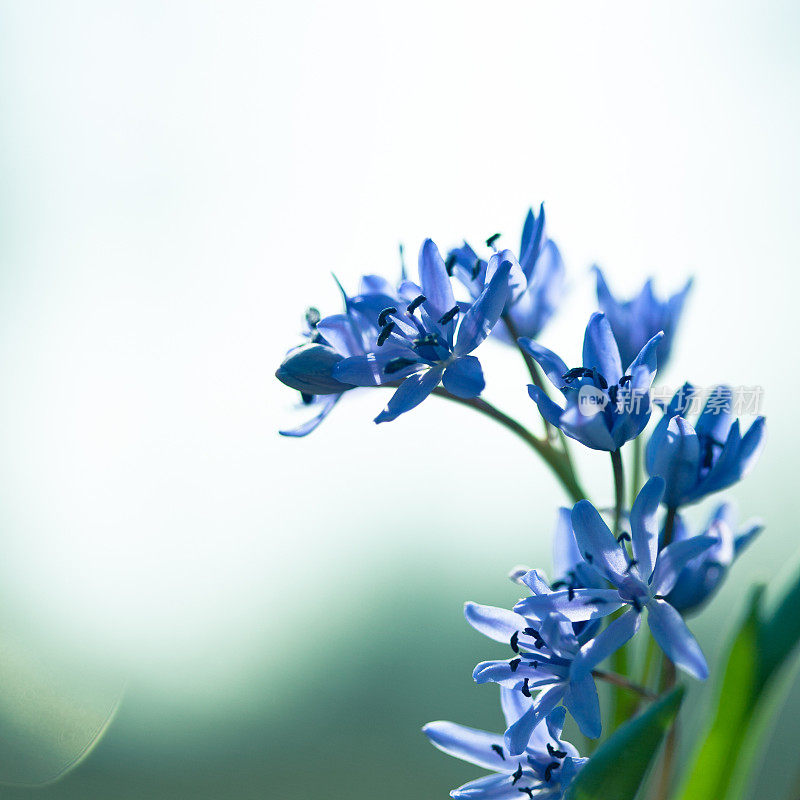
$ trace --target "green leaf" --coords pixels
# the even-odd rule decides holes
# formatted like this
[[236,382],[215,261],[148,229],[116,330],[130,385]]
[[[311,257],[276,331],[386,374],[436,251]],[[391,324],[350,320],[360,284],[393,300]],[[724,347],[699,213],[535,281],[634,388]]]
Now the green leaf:
[[752,595],[748,610],[735,635],[725,667],[714,719],[708,732],[698,748],[691,768],[678,796],[678,800],[733,800],[742,796],[747,786],[747,775],[761,746],[761,740],[769,731],[770,726],[763,722],[764,711],[779,709],[778,695],[787,689],[781,679],[782,669],[795,651],[800,640],[800,572],[772,611],[764,612],[764,587],[757,587]]
[[683,687],[678,687],[657,701],[645,712],[618,729],[610,739],[601,746],[571,784],[564,796],[564,800],[634,800],[641,785],[664,737],[677,715],[684,693]]
[[82,659],[66,658],[43,643],[17,637],[7,630],[0,630],[0,784],[30,786],[41,786],[59,779],[83,760],[104,734],[118,706],[123,687],[121,680],[108,674],[89,657]]

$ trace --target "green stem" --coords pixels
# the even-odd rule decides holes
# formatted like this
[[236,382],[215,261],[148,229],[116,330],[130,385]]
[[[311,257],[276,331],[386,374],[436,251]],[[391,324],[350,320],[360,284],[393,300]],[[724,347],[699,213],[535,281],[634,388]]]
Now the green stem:
[[613,531],[615,536],[619,536],[620,531],[624,499],[624,471],[622,459],[621,450],[618,449],[610,453],[613,469],[615,493],[614,518],[614,524]]
[[631,508],[640,490],[641,486],[643,443],[643,438],[640,436],[632,441],[633,455],[633,461],[631,469],[630,482],[630,504]]
[[635,694],[644,699],[653,700],[659,695],[642,686],[631,681],[618,673],[595,669],[596,670],[592,670],[592,675],[596,678]]
[[520,423],[481,398],[461,398],[451,394],[442,387],[438,387],[433,391],[436,395],[469,407],[493,419],[518,436],[544,460],[558,479],[573,502],[577,502],[587,496],[578,481],[567,457],[562,453],[554,449],[549,442],[537,438]]
[[[543,392],[546,392],[543,379],[538,365],[534,358],[518,344],[519,332],[509,313],[502,314],[502,320],[506,327],[508,332],[522,356],[532,381],[534,385]],[[555,432],[552,425],[542,416],[546,435],[549,441],[555,437]]]
[[[677,747],[677,720],[672,726],[666,739],[655,797],[656,800],[668,800]],[[662,654],[662,668],[660,680],[660,690],[664,692],[672,688],[676,682],[676,669],[673,663]],[[672,542],[677,511],[676,507],[668,507],[664,530],[664,537],[663,548]]]

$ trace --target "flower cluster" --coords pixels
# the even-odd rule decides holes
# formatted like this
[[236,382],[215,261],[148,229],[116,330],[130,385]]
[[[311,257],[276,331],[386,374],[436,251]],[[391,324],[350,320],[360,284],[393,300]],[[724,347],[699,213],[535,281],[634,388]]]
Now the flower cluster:
[[[518,252],[497,248],[498,234],[487,238],[485,258],[466,242],[443,256],[431,239],[420,246],[417,282],[403,274],[396,284],[371,274],[362,277],[357,295],[342,291],[344,311],[324,318],[313,308],[306,313],[304,343],[289,351],[276,376],[301,394],[302,404],[312,408],[311,417],[285,435],[303,436],[313,430],[347,391],[390,386],[393,392],[375,422],[388,422],[413,409],[433,393],[470,406],[502,423],[542,456],[571,498],[571,505],[560,509],[553,539],[555,578],[551,583],[542,570],[518,569],[511,577],[530,592],[510,609],[466,603],[465,618],[479,632],[511,649],[509,657],[479,662],[472,675],[477,683],[499,683],[506,731],[497,735],[447,722],[432,722],[423,729],[435,747],[493,772],[450,793],[456,798],[561,798],[585,761],[560,735],[568,712],[586,737],[599,738],[603,729],[597,681],[602,679],[647,701],[676,679],[671,664],[697,680],[708,678],[707,660],[684,618],[702,608],[719,588],[734,560],[762,529],[756,521],[737,531],[731,503],[718,504],[707,524],[694,534],[684,509],[735,484],[751,470],[765,442],[765,420],[758,416],[744,434],[733,412],[731,390],[716,386],[694,424],[687,419],[696,392],[687,382],[668,403],[652,402],[651,389],[659,366],[668,360],[691,283],[666,301],[656,299],[650,280],[633,300],[621,301],[612,296],[602,272],[596,268],[598,310],[584,330],[582,365],[572,367],[536,340],[564,298],[565,268],[558,248],[546,234],[544,209],[528,211]],[[520,351],[531,381],[526,389],[547,429],[543,439],[480,397],[486,385],[476,352],[489,336]],[[611,454],[616,500],[610,509],[591,504],[580,487],[568,441]],[[640,632],[662,653],[663,665],[655,688],[647,669],[638,683],[630,677],[598,668],[633,642]],[[623,448],[631,452],[633,502],[626,508]],[[662,412],[645,447],[643,438],[655,406]],[[639,475],[643,461],[649,480]]]

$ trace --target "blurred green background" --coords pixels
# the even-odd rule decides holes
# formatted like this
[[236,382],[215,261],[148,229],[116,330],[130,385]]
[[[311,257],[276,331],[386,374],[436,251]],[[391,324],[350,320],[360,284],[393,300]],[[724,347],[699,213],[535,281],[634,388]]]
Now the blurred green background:
[[[666,383],[761,385],[772,436],[756,472],[734,492],[743,517],[763,516],[767,529],[693,628],[713,663],[742,609],[749,584],[789,571],[800,547],[793,512],[798,383],[794,345],[798,283],[800,11],[794,2],[543,2],[339,3],[0,2],[0,446],[0,655],[0,759],[21,773],[60,754],[56,720],[92,725],[120,702],[103,739],[66,779],[43,789],[1,788],[4,798],[436,798],[481,772],[434,752],[418,729],[437,718],[500,729],[496,692],[471,682],[473,664],[500,651],[468,628],[460,613],[464,599],[505,605],[518,597],[505,575],[516,563],[549,567],[549,535],[561,493],[542,466],[501,429],[434,400],[388,427],[370,421],[386,399],[378,393],[347,397],[315,435],[299,442],[277,437],[295,398],[271,377],[286,348],[295,343],[305,306],[339,310],[331,270],[351,289],[360,272],[396,272],[398,240],[412,257],[425,235],[445,246],[502,231],[513,244],[528,206],[543,201],[570,274],[571,297],[542,340],[567,358],[576,355],[592,302],[591,262],[602,263],[614,288],[629,294],[651,273],[664,294],[693,273],[697,280]],[[770,738],[754,799],[791,800],[800,725],[800,686],[794,682]],[[485,355],[489,397],[535,425],[519,358],[489,343]],[[602,454],[582,452],[579,464],[599,504],[611,499],[610,471]],[[703,725],[714,684],[693,687],[682,725],[689,735]]]

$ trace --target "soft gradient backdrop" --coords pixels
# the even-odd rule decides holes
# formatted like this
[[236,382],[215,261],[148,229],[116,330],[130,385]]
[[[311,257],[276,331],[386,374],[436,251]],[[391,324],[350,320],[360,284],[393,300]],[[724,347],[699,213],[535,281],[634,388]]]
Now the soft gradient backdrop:
[[[661,292],[672,291],[692,272],[696,284],[666,382],[762,384],[772,437],[755,474],[734,492],[744,515],[762,515],[768,529],[694,628],[710,656],[718,654],[752,580],[778,576],[800,549],[795,518],[799,387],[796,348],[800,202],[800,8],[793,0],[640,2],[268,2],[53,2],[0,1],[0,523],[0,621],[9,643],[67,673],[128,681],[122,702],[104,740],[68,778],[44,790],[2,789],[3,798],[214,799],[435,798],[480,772],[433,752],[418,729],[428,719],[451,718],[478,726],[499,724],[495,691],[471,684],[472,664],[494,652],[460,617],[464,599],[503,603],[517,596],[504,575],[517,562],[549,565],[549,533],[561,493],[544,468],[505,431],[435,399],[395,423],[378,428],[370,421],[386,399],[380,391],[346,399],[314,435],[300,442],[277,437],[295,397],[272,377],[284,351],[296,342],[305,305],[338,311],[332,270],[351,288],[364,270],[396,274],[401,240],[412,262],[425,235],[446,246],[501,231],[515,243],[528,205],[546,201],[550,232],[562,248],[571,279],[571,297],[542,340],[567,355],[576,354],[592,303],[591,262],[603,264],[615,289],[631,293],[651,273]],[[769,746],[770,780],[753,797],[784,800],[796,765],[800,690],[794,687]],[[519,358],[488,345],[488,394],[535,423]],[[610,476],[604,455],[584,452],[579,461],[599,503],[610,500]],[[700,724],[714,686],[698,687],[688,731]]]

